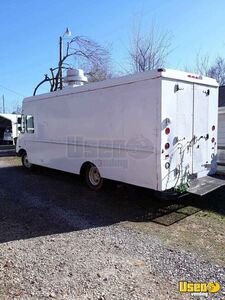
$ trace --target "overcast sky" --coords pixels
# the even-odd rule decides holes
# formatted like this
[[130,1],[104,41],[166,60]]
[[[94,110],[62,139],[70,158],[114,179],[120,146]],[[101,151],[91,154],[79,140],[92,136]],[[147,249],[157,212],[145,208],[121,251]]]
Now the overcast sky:
[[49,68],[57,65],[58,53],[58,38],[64,32],[66,27],[69,27],[74,35],[85,35],[104,45],[110,45],[112,52],[112,63],[114,72],[121,73],[127,69],[127,49],[129,45],[133,23],[141,17],[143,29],[147,32],[153,22],[161,32],[169,31],[172,36],[172,52],[168,58],[167,67],[181,69],[189,65],[191,69],[195,62],[196,54],[200,51],[203,55],[209,54],[212,60],[217,55],[225,56],[225,29],[224,22],[225,0],[128,0],[98,1],[88,0],[84,1],[66,0],[22,0],[1,1],[0,18],[1,22],[0,31],[0,98],[4,93],[8,112],[12,111],[17,103],[21,103],[23,97],[32,95],[34,87],[43,79],[43,75],[48,72]]

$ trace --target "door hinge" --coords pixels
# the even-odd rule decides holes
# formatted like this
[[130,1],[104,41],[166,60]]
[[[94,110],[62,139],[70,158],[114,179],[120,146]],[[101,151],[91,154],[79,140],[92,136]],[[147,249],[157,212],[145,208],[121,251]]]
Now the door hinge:
[[184,88],[182,88],[178,85],[180,84],[175,84],[174,88],[174,92],[178,92],[180,90],[184,90]]

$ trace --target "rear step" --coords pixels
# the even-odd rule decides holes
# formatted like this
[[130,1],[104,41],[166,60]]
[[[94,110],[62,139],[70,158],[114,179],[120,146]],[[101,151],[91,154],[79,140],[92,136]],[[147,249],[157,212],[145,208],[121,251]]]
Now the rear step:
[[192,180],[188,189],[188,192],[194,194],[202,196],[219,188],[225,185],[225,180],[217,179],[219,178],[208,176],[206,176],[201,178]]

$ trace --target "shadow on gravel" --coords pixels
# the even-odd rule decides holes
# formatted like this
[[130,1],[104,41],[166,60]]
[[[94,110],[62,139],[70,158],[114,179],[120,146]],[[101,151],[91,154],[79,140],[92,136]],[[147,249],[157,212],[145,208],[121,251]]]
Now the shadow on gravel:
[[96,192],[90,191],[81,182],[79,176],[75,175],[39,167],[32,172],[28,172],[21,167],[12,165],[11,167],[5,167],[0,169],[0,243],[15,240],[66,232],[110,225],[124,221],[141,222],[154,222],[168,226],[203,209],[213,211],[225,216],[225,188],[222,188],[202,198],[198,198],[190,195],[179,199],[169,200],[162,200],[154,198],[154,195],[149,190],[110,181],[106,181],[103,190]]

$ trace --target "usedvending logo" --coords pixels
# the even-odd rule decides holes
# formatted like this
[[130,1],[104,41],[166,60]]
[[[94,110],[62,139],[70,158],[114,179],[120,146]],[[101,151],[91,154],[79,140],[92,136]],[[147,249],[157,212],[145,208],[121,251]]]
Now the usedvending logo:
[[208,294],[213,294],[219,292],[221,289],[220,283],[216,282],[208,282],[210,283],[204,282],[194,282],[180,281],[179,284],[179,289],[180,293],[190,293],[192,297],[193,296],[204,296],[208,297],[210,295]]

